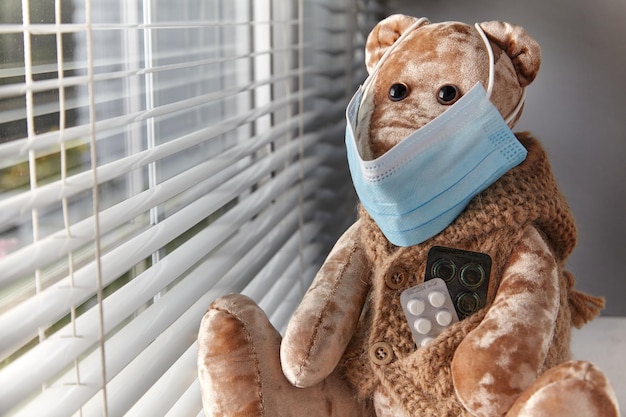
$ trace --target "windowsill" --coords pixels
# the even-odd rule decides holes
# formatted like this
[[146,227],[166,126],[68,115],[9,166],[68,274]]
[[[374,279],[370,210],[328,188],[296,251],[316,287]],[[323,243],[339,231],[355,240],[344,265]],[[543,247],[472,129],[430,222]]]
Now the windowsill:
[[575,359],[590,360],[607,375],[616,393],[621,410],[626,409],[626,362],[624,358],[626,350],[626,317],[601,317],[592,321],[579,330],[574,329],[572,333],[572,354]]

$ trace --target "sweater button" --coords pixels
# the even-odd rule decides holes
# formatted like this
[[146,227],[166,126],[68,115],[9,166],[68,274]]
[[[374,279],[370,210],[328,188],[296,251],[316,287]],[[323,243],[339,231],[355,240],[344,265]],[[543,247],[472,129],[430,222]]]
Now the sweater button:
[[385,282],[388,288],[395,290],[402,288],[408,280],[408,274],[404,268],[396,267],[391,269],[385,278]]
[[388,364],[392,361],[393,357],[393,352],[391,347],[388,343],[382,342],[378,342],[370,347],[369,354],[370,358],[374,364],[379,365],[384,365]]

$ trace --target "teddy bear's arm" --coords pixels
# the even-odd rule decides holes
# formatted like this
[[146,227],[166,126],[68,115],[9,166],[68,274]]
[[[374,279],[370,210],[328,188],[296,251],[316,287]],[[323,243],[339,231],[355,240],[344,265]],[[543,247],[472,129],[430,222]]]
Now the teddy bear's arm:
[[536,379],[545,359],[553,336],[559,305],[559,292],[558,269],[554,258],[544,239],[534,227],[529,227],[509,260],[494,301],[481,324],[464,339],[456,351],[452,364],[452,372],[455,389],[460,400],[473,416],[501,416],[508,410],[519,394],[525,390]]
[[354,332],[369,288],[369,262],[360,244],[358,233],[359,220],[342,235],[336,243],[290,321],[281,345],[281,364],[285,375],[295,386],[302,387],[312,386],[327,377],[335,368]]

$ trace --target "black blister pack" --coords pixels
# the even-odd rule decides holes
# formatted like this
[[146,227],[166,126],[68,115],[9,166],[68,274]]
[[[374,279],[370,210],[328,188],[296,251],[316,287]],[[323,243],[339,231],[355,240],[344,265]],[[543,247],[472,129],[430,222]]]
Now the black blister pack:
[[491,268],[491,259],[488,254],[438,246],[434,246],[430,249],[427,260],[425,276],[425,281],[435,278],[441,278],[446,284],[459,319],[465,318],[484,307],[486,302]]

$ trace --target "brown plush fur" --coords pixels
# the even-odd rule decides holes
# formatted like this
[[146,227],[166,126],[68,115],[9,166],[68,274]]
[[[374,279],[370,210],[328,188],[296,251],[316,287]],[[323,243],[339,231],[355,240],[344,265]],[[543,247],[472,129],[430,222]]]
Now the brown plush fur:
[[[359,219],[337,242],[291,320],[283,340],[254,302],[240,295],[229,295],[214,302],[204,318],[200,329],[198,365],[205,412],[208,416],[321,416],[355,416],[402,417],[408,416],[491,417],[570,416],[617,417],[616,397],[604,375],[589,363],[569,361],[569,334],[572,324],[579,326],[595,316],[603,302],[573,290],[573,276],[564,271],[565,260],[575,246],[576,232],[571,213],[555,182],[545,153],[535,138],[525,133],[516,135],[529,152],[527,158],[475,198],[458,218],[439,234],[413,247],[396,247],[389,242],[363,207]],[[436,100],[437,90],[444,84],[455,84],[464,94],[478,81],[486,85],[488,72],[486,47],[474,27],[456,22],[433,24],[425,22],[402,40],[383,63],[364,95],[359,114],[358,146],[363,157],[376,158],[448,108]],[[401,291],[423,281],[427,252],[434,244],[488,253],[493,261],[487,307],[448,328],[427,346],[416,349],[398,299]],[[491,100],[503,115],[508,115],[538,71],[540,60],[539,46],[521,27],[501,22],[481,23],[495,53],[495,85]],[[367,40],[366,63],[371,72],[385,52],[416,19],[398,14],[378,23]],[[388,99],[389,86],[400,81],[409,86],[410,94],[397,103]],[[389,276],[395,278],[392,286],[387,284]]]
[[[403,47],[395,49],[381,66],[361,104],[363,111],[359,112],[359,123],[360,153],[364,159],[373,159],[381,155],[404,138],[436,117],[449,107],[437,102],[437,92],[442,85],[451,84],[458,86],[462,94],[470,90],[478,80],[486,89],[489,74],[488,55],[486,46],[475,28],[466,24],[457,22],[446,22],[438,24],[426,24],[415,30],[403,40]],[[522,94],[522,89],[534,79],[540,65],[540,50],[538,45],[518,27],[499,22],[488,22],[480,24],[492,42],[495,64],[495,76],[493,102],[505,117],[514,109]],[[382,55],[391,45],[417,19],[404,16],[395,16],[376,26],[368,38],[366,61],[371,72]],[[388,94],[391,84],[405,82],[410,88],[410,95],[400,102],[389,101]],[[514,54],[515,59],[511,60],[507,52]]]

